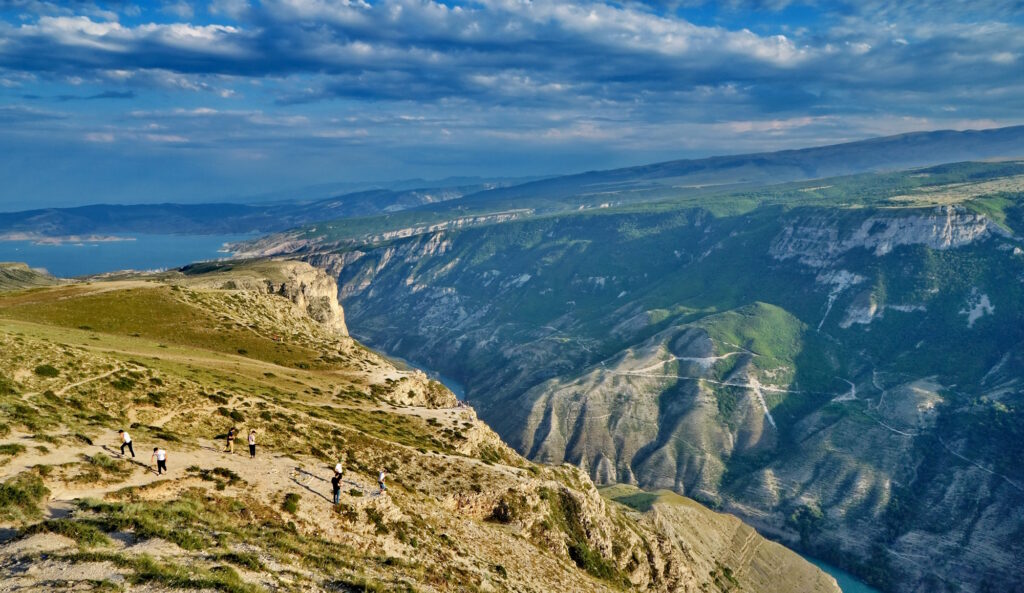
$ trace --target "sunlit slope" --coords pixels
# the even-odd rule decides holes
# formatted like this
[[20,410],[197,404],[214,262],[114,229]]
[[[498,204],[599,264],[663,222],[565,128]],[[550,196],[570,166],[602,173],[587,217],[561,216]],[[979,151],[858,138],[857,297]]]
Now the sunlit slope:
[[[316,318],[315,294],[291,289],[318,283],[324,274],[294,261],[205,266],[177,273],[6,294],[0,298],[0,584],[20,591],[83,590],[179,591],[200,589],[242,593],[266,591],[761,591],[762,581],[745,577],[752,560],[734,550],[669,537],[665,526],[649,517],[635,517],[603,500],[587,476],[574,468],[536,466],[509,450],[470,408],[458,407],[452,393],[420,372],[399,368],[346,336],[334,318]],[[837,591],[834,582],[787,550],[778,547],[771,558],[793,568],[770,579],[774,591]],[[329,470],[340,458],[346,467],[340,506],[330,505]],[[167,448],[170,473],[157,477],[146,463],[154,446]],[[138,458],[120,458],[116,429],[130,431]],[[242,431],[235,455],[223,453],[224,435],[231,426]],[[707,537],[725,538],[738,528],[707,521]],[[257,429],[258,458],[249,460],[243,435]],[[378,496],[375,480],[380,469],[389,469],[389,495]]]

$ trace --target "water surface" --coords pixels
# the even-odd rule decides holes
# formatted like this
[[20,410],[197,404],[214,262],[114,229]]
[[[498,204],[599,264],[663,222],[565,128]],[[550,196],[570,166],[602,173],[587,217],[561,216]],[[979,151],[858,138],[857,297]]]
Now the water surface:
[[112,235],[123,240],[111,241],[86,241],[74,243],[42,244],[27,240],[11,241],[0,241],[0,261],[24,262],[32,267],[43,268],[58,277],[71,277],[129,269],[143,271],[163,269],[181,266],[196,261],[227,257],[227,253],[220,251],[227,242],[239,241],[253,238],[253,234],[211,235],[160,235],[133,234],[129,235]]
[[881,591],[866,584],[853,575],[839,568],[814,558],[804,556],[804,558],[824,571],[835,578],[843,593],[881,593]]

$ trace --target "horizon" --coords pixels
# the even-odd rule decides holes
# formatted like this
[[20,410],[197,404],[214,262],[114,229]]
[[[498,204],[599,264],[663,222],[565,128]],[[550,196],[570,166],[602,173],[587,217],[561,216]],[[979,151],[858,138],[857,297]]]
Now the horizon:
[[626,2],[453,2],[324,0],[81,2],[66,7],[34,0],[0,3],[0,148],[9,156],[1,165],[0,211],[93,204],[230,201],[327,184],[383,182],[411,178],[551,176],[676,160],[804,148],[920,131],[1006,127],[1024,123],[1024,106],[1006,98],[1019,95],[1024,18],[1018,5],[1000,0],[969,4],[930,2],[909,7],[838,1]]

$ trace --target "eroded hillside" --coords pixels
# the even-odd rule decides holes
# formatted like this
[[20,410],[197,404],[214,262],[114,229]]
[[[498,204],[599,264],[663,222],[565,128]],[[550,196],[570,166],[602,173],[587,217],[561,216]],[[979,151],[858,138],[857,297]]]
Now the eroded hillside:
[[[244,593],[263,591],[817,591],[838,592],[833,580],[789,551],[760,537],[748,526],[681,498],[639,505],[636,491],[625,506],[602,497],[586,474],[571,466],[540,466],[520,458],[448,390],[419,372],[400,368],[347,337],[340,307],[321,298],[336,291],[333,281],[311,267],[290,261],[193,266],[180,273],[113,279],[7,293],[0,298],[0,521],[0,591],[147,591],[210,590]],[[339,458],[346,465],[340,505],[331,505],[328,479]],[[149,462],[153,447],[167,449],[169,473],[157,476]],[[120,455],[117,429],[131,433],[137,457]],[[224,452],[224,434],[233,426],[242,434],[234,454]],[[379,495],[375,481],[381,468],[390,471],[388,495]],[[257,457],[250,460],[243,435],[257,430]]]
[[683,196],[641,206],[611,208],[354,244],[305,242],[297,255],[339,276],[343,301],[358,333],[378,348],[430,366],[467,384],[467,396],[509,444],[531,459],[577,464],[599,483],[631,483],[647,489],[669,488],[739,514],[765,531],[849,568],[883,589],[911,592],[946,586],[971,591],[1023,588],[1024,475],[1015,461],[1024,451],[1024,333],[1024,163],[959,163],[915,171],[830,179],[702,198]]

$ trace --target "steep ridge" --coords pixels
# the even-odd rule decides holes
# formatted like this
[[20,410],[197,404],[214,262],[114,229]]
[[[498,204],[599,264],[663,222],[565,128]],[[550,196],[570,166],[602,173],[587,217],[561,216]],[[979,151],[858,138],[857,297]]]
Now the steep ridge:
[[[720,591],[839,592],[834,581],[790,551],[765,541],[737,520],[684,500],[685,510],[637,512],[602,497],[585,472],[570,466],[540,466],[520,458],[448,390],[418,371],[403,370],[342,334],[336,319],[309,305],[336,286],[323,273],[298,262],[241,262],[187,267],[183,272],[100,280],[0,296],[0,582],[0,591],[107,590],[153,591],[212,590],[240,593],[267,591]],[[257,457],[223,452],[227,428],[257,431]],[[329,470],[340,458],[346,467],[340,505],[330,505]],[[167,448],[169,473],[158,476],[146,462],[152,446]],[[129,430],[138,457],[125,457],[118,451],[116,428]],[[381,468],[390,471],[388,494],[379,494],[374,483]]]
[[1021,540],[1024,475],[1010,460],[1024,450],[1024,356],[1021,352],[1024,280],[1024,190],[1019,163],[958,164],[900,173],[821,180],[723,196],[699,205],[689,199],[547,217],[376,242],[303,248],[301,257],[337,276],[349,319],[373,346],[431,366],[467,385],[467,397],[513,448],[532,459],[577,464],[599,483],[625,482],[648,489],[669,488],[738,514],[768,533],[852,570],[885,590],[909,592],[956,585],[967,591],[1024,588]]

